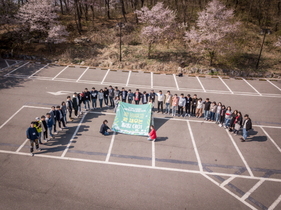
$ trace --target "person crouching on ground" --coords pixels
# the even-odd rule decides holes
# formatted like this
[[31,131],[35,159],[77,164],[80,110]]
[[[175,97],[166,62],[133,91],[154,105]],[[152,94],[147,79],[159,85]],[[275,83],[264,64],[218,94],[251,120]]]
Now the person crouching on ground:
[[244,120],[242,125],[243,131],[243,137],[239,139],[241,139],[241,142],[245,142],[245,141],[248,136],[248,131],[252,129],[252,124],[251,119],[250,119],[248,114],[244,115]]
[[151,130],[149,134],[148,133],[149,137],[147,140],[150,141],[155,141],[157,137],[156,132],[156,131],[153,125],[151,125],[150,128]]
[[100,133],[104,135],[109,135],[108,129],[109,131],[110,129],[107,125],[108,121],[106,120],[104,120],[103,123],[100,128]]
[[36,146],[36,150],[41,151],[40,147],[39,149],[39,145],[38,141],[39,135],[36,128],[34,127],[35,123],[36,122],[31,122],[30,127],[27,129],[26,134],[27,138],[30,142],[30,150],[31,156],[34,156],[33,152],[34,150],[34,142]]

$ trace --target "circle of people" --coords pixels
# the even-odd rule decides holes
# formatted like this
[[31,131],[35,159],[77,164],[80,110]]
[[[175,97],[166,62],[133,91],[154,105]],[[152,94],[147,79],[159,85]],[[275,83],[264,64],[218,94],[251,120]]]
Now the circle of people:
[[[46,113],[46,116],[37,117],[35,121],[31,122],[30,128],[27,129],[27,137],[31,142],[31,153],[33,154],[34,142],[38,151],[39,149],[39,144],[42,144],[42,137],[45,142],[49,141],[48,134],[54,139],[54,134],[57,134],[57,123],[59,128],[59,129],[66,128],[67,118],[66,120],[67,113],[71,122],[73,119],[72,114],[74,113],[75,117],[78,117],[83,114],[82,107],[87,111],[91,109],[102,109],[104,106],[113,108],[116,113],[119,101],[128,103],[143,104],[152,103],[153,106],[152,111],[157,111],[157,113],[168,114],[174,117],[194,117],[199,118],[203,117],[207,121],[211,121],[226,129],[227,129],[235,135],[237,135],[241,128],[243,132],[241,139],[243,143],[248,136],[248,132],[253,126],[248,114],[244,115],[244,120],[241,112],[237,110],[232,111],[230,106],[227,107],[220,102],[210,101],[208,97],[204,101],[195,94],[191,98],[191,94],[184,95],[183,93],[179,95],[175,94],[172,95],[169,90],[164,94],[161,90],[157,93],[152,90],[148,93],[144,91],[141,93],[138,88],[134,93],[129,88],[128,92],[124,87],[120,90],[116,87],[109,86],[109,88],[105,87],[104,89],[97,90],[93,87],[90,92],[87,87],[80,93],[74,93],[72,97],[68,95],[66,102],[62,101],[61,106],[52,106],[50,112]],[[108,135],[107,131],[109,128],[106,124],[108,123],[106,119],[101,126],[100,133]],[[157,103],[157,107],[154,108],[155,103]]]

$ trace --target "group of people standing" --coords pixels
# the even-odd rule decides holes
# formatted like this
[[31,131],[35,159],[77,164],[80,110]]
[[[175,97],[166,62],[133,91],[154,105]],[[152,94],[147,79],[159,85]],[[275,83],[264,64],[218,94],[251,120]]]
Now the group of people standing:
[[[86,87],[81,93],[74,93],[73,96],[67,96],[66,101],[57,106],[52,106],[50,111],[46,115],[42,115],[41,118],[37,117],[35,121],[31,122],[30,127],[27,129],[26,134],[31,144],[30,151],[33,156],[34,142],[37,150],[40,150],[39,144],[43,144],[42,141],[47,142],[50,138],[54,138],[54,134],[57,134],[57,124],[60,130],[66,128],[67,118],[67,114],[70,121],[73,121],[73,111],[75,117],[79,117],[79,115],[83,114],[82,110],[83,106],[86,111],[92,109],[96,109],[106,107],[111,107],[116,111],[119,101],[128,103],[143,104],[152,103],[153,107],[151,111],[157,111],[157,113],[168,114],[174,117],[194,117],[199,118],[203,117],[207,121],[211,121],[216,123],[221,127],[228,129],[236,136],[242,127],[243,135],[240,140],[244,142],[248,136],[248,131],[253,128],[251,120],[247,114],[243,117],[241,112],[237,110],[232,111],[230,106],[227,107],[220,102],[210,101],[208,97],[204,101],[195,94],[194,94],[192,98],[190,94],[184,95],[183,93],[178,96],[177,94],[172,95],[169,90],[164,94],[161,90],[157,93],[152,90],[148,93],[146,91],[140,92],[138,88],[134,93],[129,88],[128,92],[124,87],[120,90],[116,87],[109,86],[109,88],[105,87],[104,89],[96,90],[94,86],[90,92]],[[100,132],[105,134],[108,127],[106,126],[107,122],[104,122]],[[153,106],[157,103],[157,108]]]

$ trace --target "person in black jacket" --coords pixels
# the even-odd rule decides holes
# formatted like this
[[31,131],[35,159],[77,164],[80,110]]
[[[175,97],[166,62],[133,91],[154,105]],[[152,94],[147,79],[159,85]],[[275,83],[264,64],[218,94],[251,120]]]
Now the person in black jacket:
[[192,99],[192,103],[191,108],[192,108],[191,113],[194,117],[195,115],[197,104],[198,99],[196,94],[195,93]]
[[122,101],[122,102],[126,102],[127,98],[127,96],[128,92],[123,88],[122,87],[122,91],[120,91],[119,95]]
[[109,92],[106,86],[103,91],[104,95],[104,99],[105,107],[108,107],[108,102]]
[[109,135],[108,130],[110,130],[110,129],[107,125],[108,121],[106,120],[104,120],[103,123],[100,128],[100,133],[104,135]]
[[241,139],[241,142],[245,142],[245,141],[248,136],[248,131],[252,129],[252,124],[251,119],[250,119],[248,114],[244,115],[244,120],[242,125],[243,131],[243,137],[239,138]]
[[30,126],[26,131],[26,135],[28,140],[29,139],[31,147],[30,146],[30,150],[31,156],[34,156],[33,152],[34,150],[34,142],[36,146],[36,150],[41,151],[40,147],[39,149],[39,145],[38,141],[39,135],[36,128],[34,126],[35,122],[31,122]]
[[205,102],[202,103],[205,105],[204,108],[204,120],[206,120],[207,121],[209,117],[211,102],[210,103],[209,98],[206,98]]
[[146,104],[150,101],[148,101],[149,94],[145,92],[147,91],[143,91],[143,94],[141,94],[141,98],[142,104]]

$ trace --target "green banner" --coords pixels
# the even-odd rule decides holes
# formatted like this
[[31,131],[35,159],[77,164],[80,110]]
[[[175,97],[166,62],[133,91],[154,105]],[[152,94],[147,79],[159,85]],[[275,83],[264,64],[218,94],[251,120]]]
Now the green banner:
[[152,104],[148,104],[138,105],[121,102],[119,102],[112,128],[113,131],[126,134],[135,135],[143,135],[147,136],[149,131],[149,127],[151,122],[151,116]]

